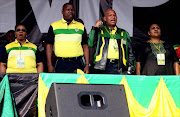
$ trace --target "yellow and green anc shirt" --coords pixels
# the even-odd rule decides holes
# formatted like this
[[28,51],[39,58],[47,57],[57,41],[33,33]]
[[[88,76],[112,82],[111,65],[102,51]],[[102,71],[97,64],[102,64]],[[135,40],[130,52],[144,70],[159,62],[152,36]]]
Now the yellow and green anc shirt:
[[115,37],[116,36],[115,32],[117,31],[117,27],[116,27],[110,32],[108,33],[110,33],[110,37],[108,49],[108,53],[107,58],[110,59],[119,59],[119,52],[117,40],[112,37]]
[[[22,46],[16,39],[15,41],[5,46],[7,54],[8,54],[7,68],[6,73],[37,73],[36,62],[36,56],[37,46],[31,43],[27,40],[26,41]],[[23,59],[20,66],[22,67],[20,67],[19,68],[18,61],[19,59]]]
[[54,41],[55,55],[58,57],[74,57],[83,56],[83,49],[81,44],[82,40],[82,36],[84,32],[84,25],[81,23],[73,20],[68,26],[67,21],[62,18],[62,20],[57,21],[51,24],[51,25],[53,29],[54,37]]

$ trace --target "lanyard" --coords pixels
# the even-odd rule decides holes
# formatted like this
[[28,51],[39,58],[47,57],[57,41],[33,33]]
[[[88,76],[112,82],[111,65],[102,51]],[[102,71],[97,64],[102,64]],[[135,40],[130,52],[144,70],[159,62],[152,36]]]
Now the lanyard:
[[151,42],[157,50],[159,50],[160,53],[160,48],[161,40],[159,46],[156,46],[151,40]]
[[[19,49],[20,53],[20,58],[21,56],[21,51],[23,47],[24,42],[23,44],[19,43],[20,45]],[[28,44],[28,49],[29,47],[29,42]],[[26,42],[25,41],[25,43],[26,43]]]
[[20,57],[21,59],[21,54],[22,46],[21,43],[19,48],[20,52]]
[[115,34],[113,38],[112,34],[107,30],[106,25],[105,28],[108,33],[112,39],[115,39],[117,32]]

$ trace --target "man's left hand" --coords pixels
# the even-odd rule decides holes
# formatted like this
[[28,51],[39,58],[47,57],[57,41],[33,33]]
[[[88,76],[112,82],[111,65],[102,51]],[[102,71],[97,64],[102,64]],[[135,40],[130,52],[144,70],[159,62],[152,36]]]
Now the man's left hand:
[[84,69],[84,73],[89,74],[90,73],[90,69],[88,65],[86,65]]

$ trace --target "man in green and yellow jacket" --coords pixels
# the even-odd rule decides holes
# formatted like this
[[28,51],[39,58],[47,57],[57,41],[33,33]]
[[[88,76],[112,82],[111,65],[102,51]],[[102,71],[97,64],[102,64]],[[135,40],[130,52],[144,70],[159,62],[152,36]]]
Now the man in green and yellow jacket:
[[132,73],[134,70],[134,65],[135,57],[134,57],[132,48],[131,44],[131,40],[128,32],[127,31],[117,27],[116,25],[117,21],[117,17],[115,11],[111,9],[109,9],[105,12],[104,21],[106,22],[106,26],[101,27],[101,26],[103,23],[102,21],[98,20],[97,21],[95,25],[96,26],[93,26],[91,31],[89,35],[88,44],[89,47],[96,47],[96,50],[94,56],[94,68],[96,72],[96,73],[109,74],[132,74]]

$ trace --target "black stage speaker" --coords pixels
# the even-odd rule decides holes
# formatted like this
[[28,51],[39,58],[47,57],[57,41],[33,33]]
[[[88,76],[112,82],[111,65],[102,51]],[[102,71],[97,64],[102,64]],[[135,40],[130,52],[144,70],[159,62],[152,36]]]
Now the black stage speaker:
[[45,106],[46,113],[46,117],[130,117],[125,93],[124,86],[122,85],[102,85],[82,84],[67,84],[53,83],[48,94],[46,101],[46,108]]

